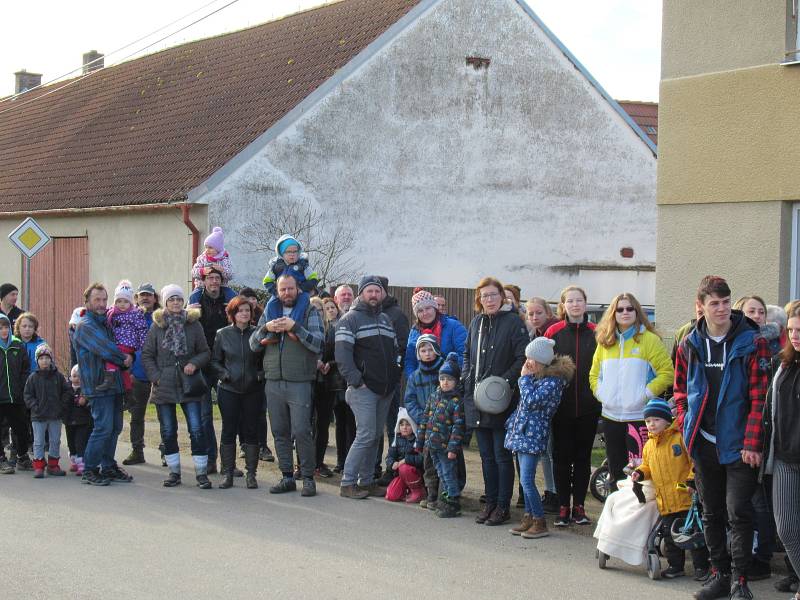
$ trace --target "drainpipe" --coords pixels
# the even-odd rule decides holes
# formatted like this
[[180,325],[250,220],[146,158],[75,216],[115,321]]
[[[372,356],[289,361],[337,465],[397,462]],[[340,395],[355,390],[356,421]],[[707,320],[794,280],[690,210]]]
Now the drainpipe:
[[192,254],[190,260],[192,264],[194,260],[199,254],[200,238],[200,233],[199,231],[191,220],[190,215],[190,205],[185,203],[180,205],[183,222],[192,233]]

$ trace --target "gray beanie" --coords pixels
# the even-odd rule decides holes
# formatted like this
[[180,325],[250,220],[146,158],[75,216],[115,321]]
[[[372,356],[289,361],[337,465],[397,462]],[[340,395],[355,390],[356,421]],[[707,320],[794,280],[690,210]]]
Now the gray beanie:
[[545,337],[538,337],[529,343],[526,348],[525,353],[526,357],[544,365],[549,365],[553,362],[555,341]]

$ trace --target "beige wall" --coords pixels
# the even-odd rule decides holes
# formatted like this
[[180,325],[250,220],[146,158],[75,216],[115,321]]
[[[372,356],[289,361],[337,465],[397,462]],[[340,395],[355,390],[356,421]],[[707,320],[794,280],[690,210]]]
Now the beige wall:
[[709,75],[662,81],[659,122],[658,203],[676,203],[800,200],[800,169],[798,165],[798,141],[800,137],[800,66],[766,66]]
[[[186,287],[190,279],[189,272],[194,259],[191,255],[191,234],[182,221],[180,208],[145,211],[111,211],[103,213],[87,212],[69,216],[53,216],[33,215],[36,220],[51,237],[72,237],[89,236],[89,279],[99,281],[113,287],[121,278],[129,278],[136,286],[147,280],[159,289],[167,283],[179,283]],[[28,214],[0,218],[0,264],[0,281],[11,281],[21,288],[21,265],[20,252],[7,240],[7,236]],[[191,209],[191,219],[202,234],[200,244],[207,231],[207,206],[197,205]]]
[[757,203],[729,203],[685,205],[662,205],[658,207],[659,233],[657,242],[658,264],[656,274],[656,307],[659,326],[666,336],[671,337],[675,329],[693,317],[694,300],[698,283],[704,275],[713,274],[725,277],[731,287],[734,299],[749,294],[759,294],[769,303],[782,304],[788,300],[791,242],[791,203],[774,201]]
[[[667,79],[761,65],[780,63],[783,59],[786,48],[786,0],[664,0],[662,26],[662,79]],[[663,125],[659,123],[659,142]]]

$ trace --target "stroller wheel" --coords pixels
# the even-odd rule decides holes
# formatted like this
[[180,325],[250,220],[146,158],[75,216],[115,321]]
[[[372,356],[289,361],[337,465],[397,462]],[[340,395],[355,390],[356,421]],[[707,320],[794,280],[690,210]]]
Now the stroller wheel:
[[659,556],[655,553],[650,552],[652,553],[648,553],[647,560],[647,569],[649,578],[653,580],[657,580],[661,578],[661,565]]
[[590,476],[590,492],[594,498],[603,503],[615,487],[615,482],[612,481],[611,475],[606,460],[602,465],[594,469]]
[[606,569],[607,563],[607,561],[609,557],[607,554],[598,551],[598,565],[600,569]]

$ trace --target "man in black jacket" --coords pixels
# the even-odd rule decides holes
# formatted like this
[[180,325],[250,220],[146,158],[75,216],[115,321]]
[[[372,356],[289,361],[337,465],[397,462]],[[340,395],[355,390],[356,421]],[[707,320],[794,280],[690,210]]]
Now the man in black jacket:
[[395,332],[390,319],[382,310],[382,303],[385,291],[379,279],[374,276],[365,276],[359,284],[359,302],[338,321],[335,338],[335,356],[340,372],[347,382],[346,401],[354,413],[356,422],[356,436],[345,461],[341,485],[341,496],[359,499],[372,495],[382,495],[374,481],[374,463],[378,447],[378,439],[382,435],[392,397],[399,380],[400,370],[397,359],[399,352]]

